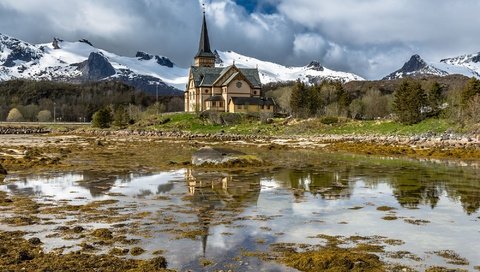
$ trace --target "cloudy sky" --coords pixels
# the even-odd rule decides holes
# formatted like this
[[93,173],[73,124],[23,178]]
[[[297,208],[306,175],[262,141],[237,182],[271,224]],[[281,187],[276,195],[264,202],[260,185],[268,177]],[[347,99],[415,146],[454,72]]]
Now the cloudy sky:
[[69,40],[88,39],[97,47],[123,55],[133,56],[139,50],[167,56],[180,66],[189,67],[198,46],[201,17],[201,3],[205,1],[212,47],[221,50],[232,50],[242,54],[287,65],[306,65],[312,60],[319,60],[325,67],[355,73],[369,79],[378,79],[397,69],[413,54],[418,53],[427,61],[438,61],[442,58],[480,51],[480,0],[257,0],[76,0],[0,0],[0,32],[33,43],[50,42],[54,36]]

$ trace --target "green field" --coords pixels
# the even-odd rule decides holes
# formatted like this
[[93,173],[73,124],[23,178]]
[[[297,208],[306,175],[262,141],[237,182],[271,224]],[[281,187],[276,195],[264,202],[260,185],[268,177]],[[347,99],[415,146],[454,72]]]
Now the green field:
[[281,118],[277,118],[273,119],[273,123],[267,124],[261,122],[257,119],[246,116],[243,116],[235,122],[230,124],[216,124],[207,118],[203,118],[196,114],[184,113],[177,113],[175,114],[166,114],[154,117],[147,121],[143,121],[132,127],[167,131],[184,131],[194,133],[220,133],[249,135],[249,134],[286,136],[293,135],[302,135],[309,136],[326,134],[339,135],[400,135],[404,136],[431,133],[443,133],[447,131],[452,131],[461,132],[460,128],[444,119],[428,119],[413,125],[406,125],[390,120],[361,121],[346,119],[339,119],[335,124],[323,124],[326,122],[321,118],[314,118],[303,120],[288,120]]

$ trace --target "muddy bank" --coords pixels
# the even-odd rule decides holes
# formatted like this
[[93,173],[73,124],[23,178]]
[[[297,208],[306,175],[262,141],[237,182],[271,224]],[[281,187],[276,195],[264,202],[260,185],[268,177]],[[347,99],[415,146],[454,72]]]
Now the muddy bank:
[[453,159],[476,160],[480,159],[480,135],[463,135],[450,133],[438,134],[433,133],[414,136],[394,136],[372,135],[326,135],[304,136],[276,136],[254,135],[240,135],[219,133],[217,134],[196,134],[187,132],[183,132],[132,130],[119,130],[115,131],[107,130],[88,130],[78,129],[73,131],[64,132],[65,134],[101,137],[113,136],[120,137],[130,137],[134,136],[151,137],[155,139],[174,140],[203,141],[215,141],[227,143],[238,142],[244,142],[248,144],[263,145],[272,145],[272,147],[305,148],[319,148],[331,151],[342,151],[361,154],[403,156],[425,158]]

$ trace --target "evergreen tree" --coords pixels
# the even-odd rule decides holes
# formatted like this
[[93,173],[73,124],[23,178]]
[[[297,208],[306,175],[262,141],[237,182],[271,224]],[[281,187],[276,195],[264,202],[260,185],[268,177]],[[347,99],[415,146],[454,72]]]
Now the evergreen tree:
[[113,120],[112,114],[110,109],[107,107],[101,109],[94,113],[92,117],[92,124],[94,127],[103,128],[108,128],[110,127]]
[[304,83],[298,80],[293,87],[290,102],[291,109],[294,116],[304,116],[306,112],[305,109],[307,101],[306,96],[307,96],[306,87]]
[[441,85],[437,82],[434,82],[431,87],[428,91],[427,100],[427,105],[430,109],[429,116],[431,117],[435,117],[439,115],[441,111],[441,107],[443,103],[443,98],[442,93],[443,89]]
[[426,95],[420,84],[420,83],[410,80],[404,80],[396,91],[394,98],[394,110],[400,122],[404,124],[414,124],[420,122],[423,118],[422,109],[426,103]]
[[118,127],[126,127],[129,122],[129,117],[127,109],[122,105],[117,105],[114,110],[113,117],[113,125],[117,126]]
[[466,106],[471,99],[477,95],[479,95],[480,93],[480,80],[479,80],[475,78],[471,78],[467,83],[462,92],[462,102],[463,106]]

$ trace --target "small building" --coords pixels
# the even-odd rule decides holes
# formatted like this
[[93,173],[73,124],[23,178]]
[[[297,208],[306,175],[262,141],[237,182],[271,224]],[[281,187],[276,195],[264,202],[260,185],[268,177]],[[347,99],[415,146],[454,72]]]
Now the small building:
[[228,112],[235,113],[274,113],[275,102],[272,98],[246,97],[233,97],[229,100],[228,107]]
[[[272,108],[273,113],[273,105],[268,102],[261,101],[273,101],[261,97],[261,83],[258,69],[252,68],[239,68],[233,64],[227,67],[215,67],[216,55],[211,51],[209,40],[208,31],[204,12],[199,48],[194,60],[194,65],[190,68],[188,81],[185,92],[185,112],[198,112],[207,110],[221,112],[262,112],[262,105],[267,113],[266,107]],[[251,98],[251,100],[239,100],[236,98]],[[232,99],[236,99],[232,104],[232,109],[229,105]],[[234,104],[236,103],[248,103],[246,104]],[[263,105],[265,103],[270,105]]]

